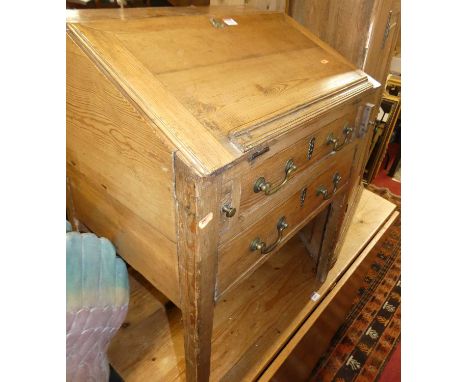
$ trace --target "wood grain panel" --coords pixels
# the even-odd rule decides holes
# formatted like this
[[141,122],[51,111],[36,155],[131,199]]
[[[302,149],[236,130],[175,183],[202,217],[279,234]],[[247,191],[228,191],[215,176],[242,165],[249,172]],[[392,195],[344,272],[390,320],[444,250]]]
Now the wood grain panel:
[[[260,176],[267,174],[281,180],[280,176],[284,176],[284,164],[289,157],[285,154],[292,152],[298,163],[306,158],[311,136],[316,138],[316,143],[313,154],[310,160],[304,160],[308,163],[316,162],[317,156],[326,157],[325,151],[330,152],[331,147],[321,144],[321,138],[316,135],[323,135],[323,144],[326,140],[324,128],[328,125],[337,124],[332,131],[338,136],[343,134],[337,121],[341,119],[347,119],[346,116],[356,112],[360,103],[355,101],[345,103],[334,109],[333,113],[327,113],[316,119],[301,121],[296,121],[295,128],[287,134],[282,134],[269,140],[264,144],[249,152],[249,156],[232,167],[225,170],[223,174],[225,190],[228,195],[225,201],[232,201],[237,209],[236,215],[228,219],[223,219],[221,231],[222,242],[246,228],[251,220],[264,215],[270,209],[269,205],[277,205],[283,201],[283,192],[278,192],[265,198],[253,192],[253,184]],[[289,194],[297,191],[301,185],[299,179],[304,171],[311,167],[307,164],[302,170],[295,173],[284,187],[285,192]],[[242,208],[240,198],[249,198],[253,195],[256,199],[254,208]],[[280,159],[274,161],[272,157],[284,156],[283,166],[279,163]],[[260,175],[260,169],[264,170],[262,175]],[[264,162],[270,164],[265,167]],[[244,190],[240,191],[242,186]]]
[[208,381],[210,377],[210,365],[215,285],[217,266],[217,240],[220,216],[219,209],[221,182],[221,177],[200,178],[193,174],[190,167],[176,156],[176,187],[179,237],[177,243],[179,262],[179,277],[182,315],[184,327],[184,341],[186,372],[186,380],[189,382]]
[[287,0],[211,0],[209,4],[213,6],[216,5],[227,5],[231,6],[238,5],[248,5],[249,7],[253,7],[258,9],[272,11],[284,11],[286,7]]
[[[333,113],[329,113],[318,119],[297,124],[295,129],[289,134],[283,135],[272,140],[253,151],[247,159],[227,170],[223,173],[226,198],[226,203],[230,203],[237,208],[236,216],[222,219],[221,236],[222,243],[247,228],[254,221],[262,217],[274,207],[283,202],[285,197],[294,193],[304,186],[304,179],[311,174],[303,174],[310,171],[322,161],[330,157],[342,155],[350,144],[340,151],[335,153],[331,153],[331,147],[326,145],[327,127],[338,137],[343,138],[343,124],[350,119],[359,107],[359,104],[349,102],[335,109]],[[263,176],[275,184],[281,181],[285,174],[284,169],[286,161],[292,158],[300,166],[299,170],[292,174],[290,179],[279,192],[266,196],[262,193],[253,193],[253,186],[258,177]],[[312,136],[316,138],[314,151],[310,160],[306,159],[309,142]],[[361,139],[353,137],[351,144],[362,144]],[[304,161],[306,164],[301,169],[301,165]]]
[[292,17],[307,27],[320,38],[332,46],[350,61],[354,63],[358,68],[363,68],[364,61],[366,53],[366,44],[370,31],[371,16],[374,6],[375,0],[294,0],[290,0],[289,12]]
[[[310,48],[278,53],[218,64],[216,69],[212,66],[205,66],[191,69],[181,72],[161,74],[161,81],[172,90],[180,102],[208,129],[221,139],[233,131],[238,134],[250,125],[276,118],[289,110],[301,107],[310,100],[319,99],[329,94],[343,89],[351,84],[362,81],[362,73],[354,72],[327,52],[318,47]],[[297,39],[298,32],[291,28],[280,32],[285,34],[290,33]],[[255,82],[245,80],[255,78]],[[326,82],[321,80],[326,75]]]
[[252,252],[249,247],[252,240],[258,237],[269,245],[275,241],[277,236],[276,224],[283,215],[288,223],[288,227],[283,233],[283,238],[278,247],[279,248],[309,220],[327,205],[332,200],[324,201],[322,196],[316,196],[316,189],[323,184],[331,192],[333,187],[332,178],[337,171],[343,178],[339,184],[339,189],[345,186],[350,174],[351,164],[353,160],[354,152],[351,146],[344,155],[339,158],[333,158],[314,172],[304,185],[308,190],[302,207],[301,204],[301,190],[294,194],[281,205],[262,218],[257,220],[254,224],[229,241],[222,244],[219,250],[219,260],[217,292],[220,296],[225,290],[229,289],[245,278],[255,269],[267,260],[270,255],[262,255],[257,252]]
[[[159,380],[151,372],[155,364],[163,369],[160,380],[186,379],[191,381],[255,379],[270,357],[310,314],[310,292],[316,288],[314,274],[317,261],[304,249],[305,243],[293,235],[334,200],[320,200],[315,189],[319,184],[332,189],[332,179],[336,168],[342,173],[341,188],[335,197],[347,192],[347,184],[356,159],[355,151],[362,141],[355,139],[338,153],[326,153],[321,134],[315,163],[305,163],[304,157],[297,158],[300,168],[283,192],[271,198],[242,203],[243,194],[249,198],[246,187],[253,179],[248,179],[250,166],[256,166],[269,181],[277,181],[277,162],[300,153],[310,134],[335,121],[334,132],[339,137],[348,113],[352,118],[363,98],[376,88],[375,82],[294,20],[280,12],[247,12],[207,9],[196,9],[104,13],[109,17],[78,15],[67,26],[67,34],[72,40],[67,54],[70,78],[67,88],[67,160],[70,213],[80,219],[92,230],[109,237],[126,260],[181,308],[181,314],[173,307],[153,303],[142,293],[132,308],[141,312],[129,315],[126,338],[133,353],[126,358],[120,353],[116,356],[128,380]],[[268,243],[276,239],[275,219],[280,212],[289,218],[287,236],[275,252],[253,263],[245,251],[255,233]],[[219,261],[224,253],[230,254],[223,273],[235,278],[224,285],[215,309],[215,285]],[[220,210],[224,203],[236,204],[241,209],[229,224]],[[151,328],[155,320],[163,320],[162,311],[167,311],[167,328]],[[271,152],[257,160],[251,159],[255,151],[269,145]],[[334,247],[338,230],[333,229],[326,242],[322,248]],[[212,18],[234,17],[238,24],[232,27]],[[177,339],[156,349],[152,339],[170,340],[174,334]],[[311,187],[300,208],[301,185]],[[268,6],[274,0],[254,1]],[[139,332],[131,339],[132,324]],[[135,283],[139,291],[149,286]],[[183,336],[184,356],[179,354]],[[226,289],[236,279],[236,288]]]
[[[240,209],[243,213],[248,214],[248,209],[253,208],[257,210],[260,205],[267,204],[271,196],[265,196],[263,192],[255,193],[253,187],[256,181],[260,177],[264,177],[273,185],[281,183],[285,176],[285,165],[288,160],[292,159],[297,167],[297,169],[292,175],[291,179],[305,169],[317,163],[322,159],[333,152],[333,145],[327,144],[327,138],[331,133],[342,143],[344,139],[343,130],[345,126],[355,128],[356,110],[351,110],[349,113],[342,117],[337,118],[333,123],[322,128],[318,131],[305,137],[298,141],[293,143],[286,149],[271,157],[252,163],[248,172],[242,176],[241,183],[241,194]],[[314,149],[309,160],[307,156],[311,139],[314,139]],[[287,186],[278,192],[284,195]],[[341,152],[337,152],[333,155],[341,156]],[[349,141],[351,142],[354,135],[354,132]]]
[[125,20],[157,17],[199,15],[204,14],[216,16],[228,16],[237,14],[256,13],[260,13],[261,11],[252,7],[246,7],[243,5],[224,4],[228,6],[210,4],[210,7],[155,7],[133,8],[111,9],[107,8],[103,9],[66,9],[67,23],[91,23],[104,20],[115,19]]
[[332,261],[337,250],[336,246],[339,239],[339,235],[343,220],[348,206],[347,202],[349,195],[349,184],[347,184],[346,189],[342,194],[333,199],[332,203],[330,204],[326,224],[324,228],[322,239],[322,244],[320,248],[317,270],[317,281],[321,284],[325,281],[330,269],[334,264]]
[[149,125],[131,104],[126,100],[70,38],[67,38],[67,166],[73,202],[77,217],[98,235],[106,235],[117,247],[120,255],[142,273],[178,304],[178,296],[175,211],[172,153],[174,149],[153,126]]
[[[313,265],[300,240],[291,240],[279,253],[261,267],[244,283],[230,293],[216,306],[214,316],[211,371],[213,381],[247,381],[256,380],[291,337],[291,333],[295,332],[316,308],[321,309],[321,299],[316,302],[310,301],[310,294],[314,291],[312,281],[314,274]],[[154,381],[183,381],[185,377],[184,367],[183,334],[180,311],[174,307],[166,306],[164,310],[149,312],[145,319],[132,323],[119,331],[110,346],[109,355],[112,364],[127,382]],[[395,208],[393,204],[366,190],[363,194],[354,223],[349,231],[337,264],[330,272],[326,281],[318,291],[323,299],[348,269],[352,272],[353,263],[379,230]],[[145,293],[151,296],[151,291],[145,288]]]
[[311,315],[261,377],[258,382],[307,381],[316,363],[328,347],[331,339],[345,319],[347,314],[351,308],[354,297],[372,261],[370,254],[373,247],[399,215],[398,211],[394,212],[389,219],[342,277],[318,307]]
[[292,17],[333,47],[357,67],[362,69],[383,85],[384,84],[392,57],[398,38],[400,27],[400,0],[290,0],[289,13]]
[[[273,369],[280,366],[284,360],[278,353],[291,338],[291,334],[295,332],[305,322],[302,320],[308,317],[315,312],[315,308],[318,309],[316,317],[321,317],[326,321],[331,320],[327,315],[321,316],[323,307],[322,302],[330,291],[334,291],[335,285],[348,271],[351,275],[359,264],[357,260],[364,251],[370,251],[375,244],[374,237],[383,229],[382,234],[389,227],[385,224],[391,219],[396,206],[392,203],[365,189],[359,200],[358,206],[349,230],[346,234],[344,242],[339,254],[337,262],[329,272],[326,280],[317,291],[320,297],[316,302],[309,301],[295,320],[292,320],[288,328],[280,337],[277,342],[265,351],[258,363],[266,366],[268,362],[273,361],[271,365]],[[257,379],[263,370],[261,365],[250,372],[249,377]],[[268,379],[261,378],[261,382],[271,379],[270,368],[265,374]],[[294,342],[291,346],[287,345],[287,349],[294,349]],[[319,354],[325,350],[322,346],[317,352]]]
[[[111,74],[121,88],[130,98],[136,102],[141,110],[182,153],[191,163],[195,171],[202,174],[210,174],[235,159],[236,149],[223,146],[208,132],[199,123],[176,99],[172,93],[159,81],[127,50],[120,43],[115,34],[75,24],[68,25],[75,39],[80,42],[80,46],[88,52],[104,71]],[[102,55],[95,55],[98,51]],[[112,67],[108,65],[112,61]]]
[[400,0],[382,0],[375,3],[373,14],[373,26],[370,37],[368,50],[363,67],[364,70],[383,85],[385,84],[397,41],[400,29]]
[[[81,45],[106,72],[110,74],[122,89],[161,130],[201,174],[210,174],[226,166],[267,136],[280,134],[283,127],[275,123],[291,113],[316,116],[337,105],[368,91],[372,86],[363,72],[358,70],[313,35],[306,33],[288,17],[278,12],[235,14],[238,26],[219,28],[213,27],[208,14],[181,17],[177,16],[132,18],[124,21],[116,19],[98,20],[87,23],[71,23],[67,27]],[[165,59],[159,59],[162,51]],[[239,45],[239,50],[230,48]]]
[[[335,263],[340,249],[344,241],[345,234],[349,228],[356,210],[359,201],[364,188],[362,183],[362,179],[364,172],[367,158],[368,158],[369,149],[371,141],[372,131],[369,126],[369,131],[361,138],[361,142],[357,150],[351,176],[347,212],[342,225],[337,246],[337,250],[334,257],[331,260],[331,266]],[[372,101],[375,101],[376,95],[368,97],[363,100],[363,104],[361,106],[358,118],[363,118],[364,105],[373,105],[370,119],[377,109]]]
[[[249,15],[238,15],[234,18],[239,25],[231,28],[226,27],[221,30],[213,27],[206,16],[190,17],[192,18],[168,17],[159,19],[157,23],[148,23],[145,19],[135,22],[130,31],[118,29],[116,35],[123,45],[154,74],[173,74],[202,67],[212,67],[222,63],[236,62],[246,59],[310,48],[314,46],[311,40],[292,30],[289,34],[277,27],[278,14],[266,13],[255,17],[255,23],[251,22]],[[158,56],[160,50],[142,49],[142,46],[156,45],[165,51],[165,59],[161,60]],[[261,38],[256,41],[251,41],[254,35],[265,35],[269,38]],[[233,46],[243,47],[241,49],[232,49]],[[108,24],[101,26],[109,30]],[[205,44],[199,44],[202,39]]]
[[179,305],[179,297],[176,243],[169,240],[153,227],[127,207],[103,192],[100,184],[91,181],[94,173],[90,172],[85,176],[68,165],[67,170],[72,188],[71,192],[75,205],[76,216],[82,222],[93,232],[100,236],[108,238],[114,245],[117,251],[130,265],[141,273],[156,287],[175,303]]

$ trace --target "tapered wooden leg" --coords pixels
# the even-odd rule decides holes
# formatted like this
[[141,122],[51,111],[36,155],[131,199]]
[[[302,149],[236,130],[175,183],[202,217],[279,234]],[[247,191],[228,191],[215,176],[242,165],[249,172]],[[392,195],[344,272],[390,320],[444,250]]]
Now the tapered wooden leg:
[[338,234],[341,229],[346,211],[348,196],[347,189],[343,189],[334,199],[327,208],[320,213],[309,226],[306,232],[301,232],[301,237],[307,249],[315,261],[316,267],[316,276],[317,288],[324,282],[332,265],[336,259],[336,247],[338,240]]
[[192,382],[204,382],[209,380],[210,371],[211,343],[213,320],[215,287],[217,267],[218,226],[220,219],[219,205],[220,195],[219,179],[215,177],[203,178],[194,176],[180,160],[176,159],[176,187],[178,215],[178,244],[180,299],[184,326],[184,341],[186,365],[186,380]]
[[320,251],[317,268],[317,277],[319,282],[323,283],[326,279],[329,269],[333,266],[336,261],[336,252],[339,235],[344,219],[346,211],[348,199],[348,194],[346,190],[342,190],[344,191],[336,197],[329,206],[326,213],[327,214],[326,221],[323,229],[321,241]]

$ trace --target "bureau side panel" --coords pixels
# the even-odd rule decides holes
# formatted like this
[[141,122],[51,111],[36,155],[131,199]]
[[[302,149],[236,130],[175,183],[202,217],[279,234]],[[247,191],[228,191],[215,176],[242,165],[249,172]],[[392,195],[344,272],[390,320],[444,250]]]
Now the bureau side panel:
[[67,34],[67,176],[68,208],[76,218],[97,234],[108,237],[115,245],[120,255],[133,267],[141,273],[174,302],[179,304],[178,269],[176,238],[173,148],[156,128],[143,118],[137,109],[99,69]]
[[[331,260],[330,267],[334,265],[337,259],[338,254],[343,244],[345,236],[350,226],[364,188],[362,180],[369,151],[372,132],[372,128],[368,124],[368,129],[365,135],[359,138],[360,142],[357,149],[353,163],[353,167],[350,182],[350,187],[347,210],[340,232],[338,242],[336,246],[334,255]],[[359,122],[355,122],[359,125],[361,121],[363,107],[368,103],[373,104],[370,121],[372,119],[376,109],[375,102],[376,96],[379,92],[377,89],[376,91],[362,100],[360,104],[361,108],[359,115]]]

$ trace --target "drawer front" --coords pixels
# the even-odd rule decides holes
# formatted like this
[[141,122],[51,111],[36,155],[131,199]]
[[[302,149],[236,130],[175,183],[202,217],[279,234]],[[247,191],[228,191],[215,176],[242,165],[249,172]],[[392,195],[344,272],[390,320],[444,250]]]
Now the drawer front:
[[346,114],[311,134],[293,143],[287,148],[264,160],[260,156],[241,180],[241,191],[240,210],[245,212],[249,209],[256,208],[262,204],[267,204],[275,193],[286,193],[293,178],[328,155],[341,150],[354,139],[354,135],[356,120],[356,107]]
[[355,149],[355,144],[345,150],[342,155],[334,156],[315,167],[308,177],[304,177],[302,187],[279,206],[268,213],[235,237],[221,245],[219,249],[217,291],[217,297],[246,277],[267,259],[269,255],[279,248],[295,233],[328,204],[335,194],[345,187],[350,175]]

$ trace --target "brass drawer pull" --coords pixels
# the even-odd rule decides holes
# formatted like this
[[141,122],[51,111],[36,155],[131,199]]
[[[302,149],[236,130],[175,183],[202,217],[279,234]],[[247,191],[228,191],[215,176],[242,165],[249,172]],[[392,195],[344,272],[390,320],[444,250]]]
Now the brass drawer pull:
[[331,151],[337,152],[335,151],[340,151],[349,141],[353,131],[353,128],[346,124],[343,130],[343,134],[345,135],[344,141],[340,144],[338,138],[335,138],[333,133],[330,133],[328,137],[327,138],[327,145],[333,144],[333,150]]
[[281,242],[282,238],[283,232],[288,226],[286,219],[283,215],[279,220],[277,224],[277,228],[278,234],[277,238],[275,242],[268,246],[258,237],[253,240],[250,245],[250,250],[255,251],[259,250],[261,254],[266,254],[270,252],[275,249],[277,245]]
[[264,177],[258,178],[254,185],[254,193],[263,192],[267,195],[271,195],[275,193],[281,189],[289,180],[292,174],[297,168],[292,159],[287,161],[285,168],[285,176],[282,182],[276,186],[272,186],[271,183],[267,182]]
[[316,194],[317,196],[322,195],[323,199],[326,200],[330,199],[336,192],[338,188],[338,184],[341,180],[342,179],[341,175],[337,172],[336,174],[335,172],[333,179],[333,183],[334,187],[332,193],[329,193],[326,187],[327,186],[322,185],[317,189]]

